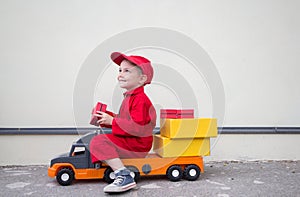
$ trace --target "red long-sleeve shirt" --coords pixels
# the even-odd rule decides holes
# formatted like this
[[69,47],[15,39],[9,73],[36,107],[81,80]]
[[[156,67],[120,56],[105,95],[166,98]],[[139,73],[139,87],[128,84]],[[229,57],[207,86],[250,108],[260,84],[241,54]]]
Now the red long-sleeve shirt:
[[156,123],[156,113],[154,108],[151,102],[147,96],[144,92],[144,86],[137,88],[134,90],[124,93],[124,99],[120,108],[119,114],[115,115],[112,124],[112,136],[111,140],[117,145],[128,150],[133,150],[137,152],[146,152],[151,150],[152,144],[153,136],[152,132],[155,127]]
[[151,102],[147,96],[144,92],[144,87],[140,87],[132,91],[124,93],[124,99],[120,108],[119,114],[114,117],[112,124],[112,132],[114,135],[127,136],[144,137],[148,136],[152,136],[152,132],[155,126],[156,122],[156,114],[153,106]]

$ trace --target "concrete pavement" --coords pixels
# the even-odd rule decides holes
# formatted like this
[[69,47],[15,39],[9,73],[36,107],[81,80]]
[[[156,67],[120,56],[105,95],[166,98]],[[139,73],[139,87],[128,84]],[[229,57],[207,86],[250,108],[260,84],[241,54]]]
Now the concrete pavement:
[[198,180],[192,182],[184,180],[177,182],[171,182],[163,176],[155,177],[141,177],[137,188],[120,195],[110,195],[103,193],[103,189],[106,183],[101,180],[74,181],[72,185],[63,187],[58,184],[55,179],[47,177],[47,166],[8,166],[0,167],[0,195],[3,196],[129,196],[141,196],[145,197],[150,196],[188,196],[192,197],[197,196],[214,196],[218,197],[239,196],[300,196],[300,161],[260,161],[258,162],[207,162],[205,165],[205,171]]

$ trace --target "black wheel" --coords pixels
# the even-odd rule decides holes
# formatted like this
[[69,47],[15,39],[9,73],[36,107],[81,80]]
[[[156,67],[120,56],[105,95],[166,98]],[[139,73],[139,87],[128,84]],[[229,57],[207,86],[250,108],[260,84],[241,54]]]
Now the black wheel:
[[72,169],[68,168],[64,168],[60,169],[56,176],[56,179],[59,184],[63,186],[66,186],[71,184],[74,179],[74,173]]
[[104,178],[103,176],[104,181],[108,183],[112,183],[114,181],[115,177],[114,171],[109,167],[107,167],[104,173]]
[[169,180],[172,181],[179,181],[183,176],[183,172],[180,166],[176,165],[173,165],[169,167],[166,174]]
[[138,182],[140,178],[140,174],[138,169],[134,166],[127,166],[125,167],[131,171],[131,174],[130,175],[134,178],[135,182]]
[[200,175],[200,169],[197,165],[191,164],[193,165],[189,165],[185,167],[184,174],[184,178],[190,181],[194,181],[197,180]]

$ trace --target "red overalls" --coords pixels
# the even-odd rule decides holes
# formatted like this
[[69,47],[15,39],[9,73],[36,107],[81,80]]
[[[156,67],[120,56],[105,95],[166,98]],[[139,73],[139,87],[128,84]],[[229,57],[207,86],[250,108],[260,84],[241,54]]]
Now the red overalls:
[[130,158],[145,157],[150,150],[151,150],[153,138],[152,133],[155,127],[156,123],[156,113],[154,108],[151,102],[147,96],[144,92],[144,88],[143,86],[131,91],[124,93],[124,99],[120,108],[119,114],[114,117],[112,124],[112,134],[101,134],[94,137],[91,141],[90,145],[90,149],[92,157],[92,162],[101,161],[116,158]]

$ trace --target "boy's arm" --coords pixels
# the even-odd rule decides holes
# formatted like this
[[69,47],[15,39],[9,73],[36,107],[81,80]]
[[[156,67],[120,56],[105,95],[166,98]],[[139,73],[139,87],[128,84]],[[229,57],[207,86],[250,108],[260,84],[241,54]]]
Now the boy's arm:
[[113,119],[112,126],[112,130],[113,134],[123,136],[135,136],[142,137],[151,136],[156,123],[156,113],[154,108],[151,104],[151,107],[147,106],[143,100],[139,100],[141,101],[134,102],[130,112],[130,119],[120,118],[117,116]]

